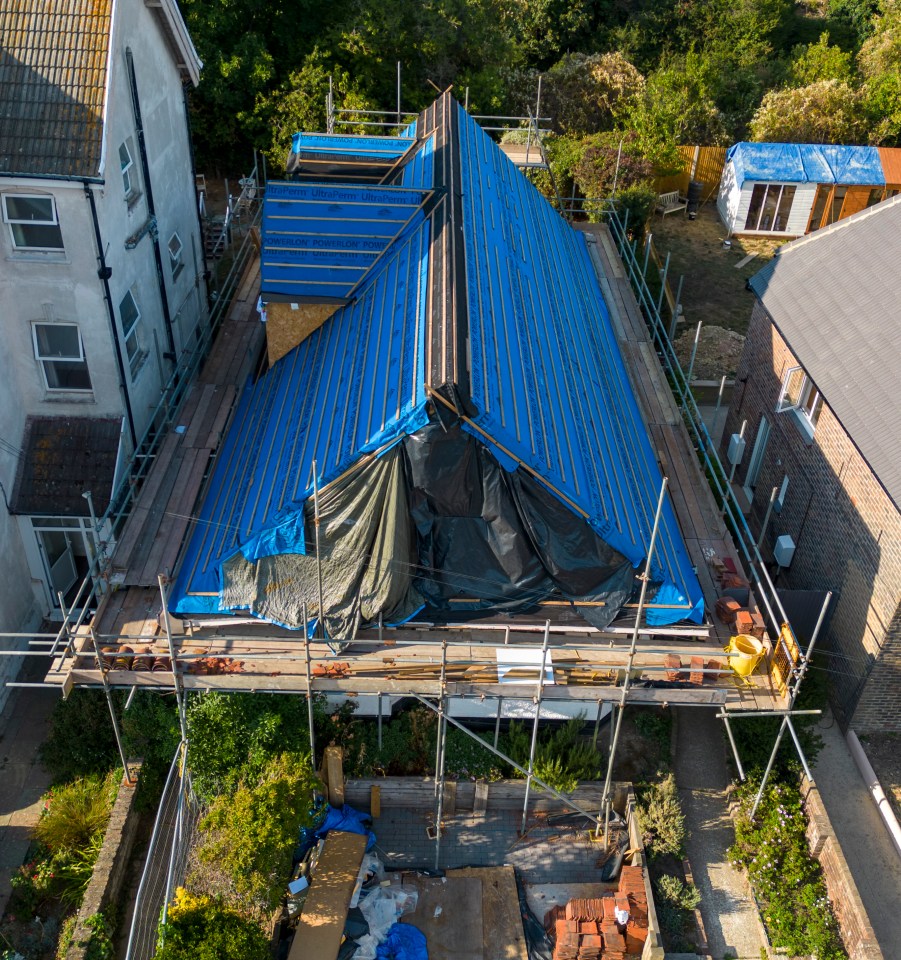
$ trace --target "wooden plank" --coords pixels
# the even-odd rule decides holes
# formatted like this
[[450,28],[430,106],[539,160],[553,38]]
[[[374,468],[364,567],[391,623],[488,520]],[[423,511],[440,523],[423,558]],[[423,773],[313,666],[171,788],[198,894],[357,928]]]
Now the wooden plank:
[[190,421],[185,417],[180,417],[183,423],[189,424],[182,438],[183,445],[187,447],[194,447],[200,445],[197,441],[208,433],[209,425],[215,415],[215,408],[210,414],[210,407],[214,403],[216,395],[216,384],[199,384],[192,392],[194,403],[189,415]]
[[474,815],[478,817],[484,817],[487,809],[489,789],[489,781],[480,781],[475,782],[475,796],[473,810]]
[[462,868],[445,872],[448,879],[481,879],[482,897],[483,960],[528,960],[528,950],[524,935],[513,866],[474,868]]
[[343,748],[335,746],[330,746],[325,749],[324,758],[324,764],[327,770],[328,778],[328,785],[329,803],[333,806],[341,808],[344,804]]
[[457,795],[457,781],[446,781],[444,787],[444,793],[442,809],[442,816],[448,818],[452,818],[456,816]]
[[193,468],[185,480],[181,498],[173,503],[168,518],[168,536],[158,562],[160,570],[171,574],[175,569],[182,544],[188,527],[194,523],[193,511],[197,502],[211,453],[209,449],[196,450],[197,456]]
[[218,402],[216,415],[211,425],[205,441],[202,445],[214,450],[218,448],[221,439],[234,407],[237,391],[235,385],[229,384],[222,387]]
[[374,819],[378,819],[381,815],[381,786],[373,784],[370,789],[370,816]]

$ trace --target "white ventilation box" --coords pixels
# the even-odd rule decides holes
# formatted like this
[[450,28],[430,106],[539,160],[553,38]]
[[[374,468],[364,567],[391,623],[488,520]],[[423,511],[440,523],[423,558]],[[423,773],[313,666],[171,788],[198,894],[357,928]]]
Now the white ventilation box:
[[786,568],[791,565],[794,555],[796,547],[794,540],[790,535],[782,535],[777,538],[774,548],[774,557],[779,567]]
[[736,433],[731,435],[727,451],[727,459],[731,465],[736,465],[740,464],[744,453],[746,443],[744,438],[740,434]]

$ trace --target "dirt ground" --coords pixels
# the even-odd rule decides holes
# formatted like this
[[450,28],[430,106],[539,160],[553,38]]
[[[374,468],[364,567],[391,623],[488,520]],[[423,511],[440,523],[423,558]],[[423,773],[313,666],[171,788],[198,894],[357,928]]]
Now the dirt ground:
[[[728,234],[717,212],[715,204],[712,200],[702,206],[695,221],[688,220],[681,212],[664,217],[654,214],[649,227],[658,255],[663,259],[668,252],[671,256],[669,274],[674,291],[680,275],[684,276],[681,298],[684,319],[688,328],[694,328],[699,320],[712,327],[722,327],[743,335],[747,329],[754,297],[745,287],[745,282],[762,267],[784,241],[754,238],[744,239],[732,238],[728,247],[723,246]],[[742,267],[736,265],[750,253],[755,257]]]
[[888,798],[897,817],[901,818],[901,734],[880,734],[876,736],[860,736],[866,754]]
[[[719,326],[702,326],[691,379],[717,381],[724,375],[730,378],[735,375],[745,340],[744,336],[736,331]],[[695,328],[683,332],[675,342],[675,350],[683,369],[687,372],[696,334]]]

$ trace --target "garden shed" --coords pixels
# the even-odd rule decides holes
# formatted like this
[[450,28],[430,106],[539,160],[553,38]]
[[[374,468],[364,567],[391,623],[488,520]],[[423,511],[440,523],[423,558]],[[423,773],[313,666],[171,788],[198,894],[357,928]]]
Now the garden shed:
[[901,150],[864,146],[741,142],[732,147],[727,154],[717,201],[719,213],[730,234],[754,234],[800,236],[847,217],[896,194],[901,186],[897,182]]

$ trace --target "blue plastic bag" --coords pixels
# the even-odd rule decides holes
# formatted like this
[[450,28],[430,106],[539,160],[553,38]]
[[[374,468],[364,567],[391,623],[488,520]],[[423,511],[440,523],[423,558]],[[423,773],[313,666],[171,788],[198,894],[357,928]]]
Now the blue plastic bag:
[[428,954],[425,935],[417,928],[411,925],[397,922],[390,927],[386,939],[377,947],[376,960],[428,960]]

